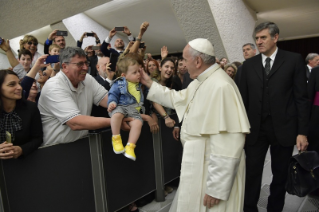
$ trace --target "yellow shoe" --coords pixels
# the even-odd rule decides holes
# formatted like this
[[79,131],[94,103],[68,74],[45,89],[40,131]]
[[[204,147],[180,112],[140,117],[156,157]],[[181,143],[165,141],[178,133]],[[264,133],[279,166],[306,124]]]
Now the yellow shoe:
[[134,150],[136,146],[135,144],[131,143],[127,143],[126,148],[125,146],[125,151],[124,155],[128,158],[134,161],[136,160],[136,156]]
[[122,140],[120,135],[114,135],[116,136],[112,136],[112,141],[113,149],[116,154],[120,154],[124,152],[124,150],[125,152],[124,147],[122,143]]

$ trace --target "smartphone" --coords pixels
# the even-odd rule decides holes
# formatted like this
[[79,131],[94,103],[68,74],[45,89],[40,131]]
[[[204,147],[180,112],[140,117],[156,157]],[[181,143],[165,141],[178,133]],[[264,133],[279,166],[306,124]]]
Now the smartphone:
[[115,73],[116,69],[116,64],[118,60],[118,58],[119,56],[113,53],[111,53],[110,56],[110,60],[111,66],[110,64],[111,71],[114,71]]
[[144,48],[145,47],[145,43],[140,43],[139,46],[139,48]]
[[66,31],[57,31],[56,35],[59,36],[68,36],[68,32]]
[[7,131],[6,132],[6,142],[8,143],[12,143],[11,138],[11,133]]
[[51,63],[55,63],[59,62],[59,55],[51,55],[47,57],[46,60],[46,64]]
[[88,32],[86,33],[87,37],[91,36],[92,38],[94,35],[94,33],[90,33]]
[[115,27],[115,31],[124,31],[124,27]]
[[100,50],[101,46],[92,46],[92,50]]
[[2,44],[3,40],[0,36],[0,46]]

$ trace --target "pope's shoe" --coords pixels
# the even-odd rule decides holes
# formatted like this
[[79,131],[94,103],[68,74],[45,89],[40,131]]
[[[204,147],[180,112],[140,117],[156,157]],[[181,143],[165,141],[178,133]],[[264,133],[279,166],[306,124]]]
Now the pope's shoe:
[[122,140],[120,135],[116,135],[114,136],[113,134],[112,139],[112,141],[113,149],[116,154],[120,154],[124,152],[124,150],[125,152],[124,147],[122,143]]
[[124,155],[128,158],[134,161],[136,160],[136,156],[134,150],[136,146],[135,144],[131,143],[127,143],[126,148],[125,146],[125,151]]

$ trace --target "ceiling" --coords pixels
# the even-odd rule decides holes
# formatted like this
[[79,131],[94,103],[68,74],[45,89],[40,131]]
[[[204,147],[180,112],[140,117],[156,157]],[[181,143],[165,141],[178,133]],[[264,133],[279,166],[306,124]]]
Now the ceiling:
[[257,24],[267,21],[271,21],[276,23],[280,30],[280,40],[287,40],[310,37],[315,37],[319,36],[319,26],[318,22],[319,14],[319,0],[257,0],[243,0],[252,10],[256,12],[257,18]]
[[[94,20],[107,29],[111,29],[116,26],[128,26],[133,35],[137,37],[140,26],[143,22],[148,21],[150,25],[143,38],[147,46],[147,52],[154,54],[159,54],[162,46],[167,46],[169,53],[181,52],[187,43],[183,32],[179,25],[179,24],[171,7],[169,0],[136,0],[132,1],[124,0],[116,0],[84,12],[87,16]],[[123,18],[125,17],[131,17],[129,18]]]
[[[106,28],[111,29],[115,26],[120,26],[127,25],[136,36],[142,22],[146,21],[150,22],[150,26],[144,37],[146,44],[150,44],[147,49],[154,54],[159,54],[160,48],[164,45],[169,46],[169,53],[181,52],[186,43],[184,34],[177,20],[170,4],[170,0],[89,0],[84,0],[80,1],[76,0],[30,0],[26,1],[16,0],[0,0],[0,36],[5,38],[12,39],[31,32],[37,37],[40,43],[43,43],[52,29],[48,25],[60,22],[64,19],[82,12]],[[243,0],[257,15],[257,24],[264,21],[269,20],[277,23],[280,29],[280,39],[289,39],[319,36],[319,25],[317,22],[319,15],[319,0]]]

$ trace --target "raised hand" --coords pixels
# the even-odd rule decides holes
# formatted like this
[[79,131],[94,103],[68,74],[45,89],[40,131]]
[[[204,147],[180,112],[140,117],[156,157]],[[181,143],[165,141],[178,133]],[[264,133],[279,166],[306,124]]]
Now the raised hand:
[[37,68],[38,69],[46,67],[50,65],[51,64],[45,64],[45,62],[47,58],[49,55],[47,54],[40,56],[35,63],[33,67]]
[[115,28],[113,28],[109,33],[109,38],[111,39],[117,32],[116,33]]
[[50,33],[48,37],[49,40],[53,40],[56,36],[56,34],[58,30],[56,29]]
[[149,25],[149,23],[147,22],[143,22],[140,27],[140,31],[141,35],[143,35],[147,29]]
[[3,37],[3,41],[1,45],[0,46],[1,49],[6,52],[9,50],[11,50],[10,43],[8,39],[6,41]]
[[90,52],[93,52],[92,46],[94,45],[90,45],[88,46],[83,50],[88,53]]
[[124,26],[124,30],[123,33],[124,33],[128,36],[132,35],[131,34],[131,33],[127,26]]
[[167,47],[165,46],[164,45],[161,49],[161,56],[162,60],[167,57],[168,53]]
[[84,32],[79,41],[82,42],[83,42],[83,40],[86,36],[87,38],[87,32]]

